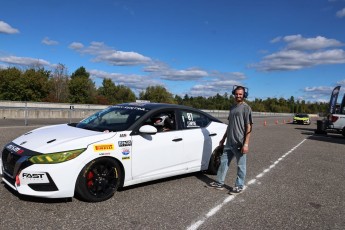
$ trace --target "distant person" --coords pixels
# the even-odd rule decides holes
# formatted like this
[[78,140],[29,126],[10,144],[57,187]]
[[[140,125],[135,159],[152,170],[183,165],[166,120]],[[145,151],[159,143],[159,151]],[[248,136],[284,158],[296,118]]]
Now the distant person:
[[[229,121],[226,131],[222,139],[219,144],[221,146],[224,146],[224,150],[220,160],[220,165],[217,173],[216,182],[212,182],[207,186],[213,188],[220,190],[224,190],[224,183],[227,171],[228,171],[231,161],[235,156],[237,164],[237,177],[235,182],[235,186],[230,189],[230,192],[239,193],[244,189],[245,178],[246,174],[246,156],[249,151],[249,146],[250,136],[252,129],[252,111],[249,105],[243,101],[248,95],[248,89],[246,92],[246,88],[241,86],[233,86],[235,87],[232,93],[235,97],[236,105],[231,106],[228,119]],[[224,145],[226,139],[226,144]]]

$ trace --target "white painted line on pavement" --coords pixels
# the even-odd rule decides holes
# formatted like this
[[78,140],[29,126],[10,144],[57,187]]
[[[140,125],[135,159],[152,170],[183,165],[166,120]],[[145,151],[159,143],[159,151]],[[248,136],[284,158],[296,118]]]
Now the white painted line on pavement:
[[[214,215],[225,205],[234,199],[238,194],[234,194],[229,196],[228,196],[224,199],[222,203],[218,205],[213,208],[202,217],[194,223],[187,228],[187,230],[195,230],[199,228],[206,220]],[[307,140],[308,139],[305,139],[295,146],[281,157],[266,169],[263,170],[263,172],[257,175],[256,178],[260,178],[262,177],[272,169],[288,155],[291,153]],[[255,184],[257,181],[257,179],[251,179],[244,188],[242,192],[243,193],[245,189],[247,189],[249,185]]]

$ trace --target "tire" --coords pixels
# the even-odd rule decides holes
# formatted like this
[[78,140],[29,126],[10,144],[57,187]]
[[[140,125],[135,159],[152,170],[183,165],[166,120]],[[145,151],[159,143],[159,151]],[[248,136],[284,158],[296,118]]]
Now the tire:
[[119,164],[116,159],[106,157],[102,157],[94,160],[90,162],[83,168],[78,177],[75,190],[78,197],[83,200],[89,202],[98,202],[106,200],[112,197],[117,190],[122,180],[122,172],[121,168]]
[[209,164],[209,166],[207,172],[212,175],[216,175],[220,164],[220,158],[223,153],[224,146],[218,146],[213,152],[210,159]]
[[345,138],[345,126],[342,130],[342,134]]

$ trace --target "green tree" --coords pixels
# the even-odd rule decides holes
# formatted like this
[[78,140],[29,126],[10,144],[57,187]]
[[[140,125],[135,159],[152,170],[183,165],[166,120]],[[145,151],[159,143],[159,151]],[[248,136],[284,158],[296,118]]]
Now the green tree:
[[144,100],[148,100],[152,102],[165,103],[174,103],[174,99],[171,93],[166,90],[167,89],[162,86],[148,86],[145,91],[140,92],[139,97],[139,99]]
[[115,97],[116,101],[114,102],[119,103],[128,102],[132,102],[136,100],[136,97],[134,93],[129,87],[122,85],[118,85],[117,87],[116,85],[116,90]]
[[0,99],[3,100],[9,100],[18,101],[22,100],[22,96],[23,96],[22,92],[24,91],[24,84],[22,84],[21,79],[21,75],[22,75],[21,71],[14,67],[10,68],[4,69],[0,69]]
[[49,87],[48,80],[50,75],[50,71],[44,70],[43,68],[37,69],[38,70],[32,68],[25,71],[22,75],[21,80],[24,87],[22,100],[29,101],[44,101],[47,97],[49,93]]
[[105,78],[102,83],[102,85],[98,90],[98,95],[103,97],[107,104],[114,104],[126,102],[132,102],[136,100],[136,96],[130,88],[123,85],[119,85],[117,86],[113,83],[111,79],[109,79]]
[[98,88],[98,95],[101,96],[105,99],[106,104],[115,104],[116,102],[116,96],[115,98],[116,91],[116,87],[114,83],[113,83],[111,79],[109,79],[105,78],[104,80],[103,78],[102,86]]
[[95,85],[89,77],[90,75],[85,69],[84,67],[80,67],[71,75],[71,79],[68,86],[69,92],[69,102],[71,103],[75,103],[94,104],[97,100],[97,92],[95,86]]

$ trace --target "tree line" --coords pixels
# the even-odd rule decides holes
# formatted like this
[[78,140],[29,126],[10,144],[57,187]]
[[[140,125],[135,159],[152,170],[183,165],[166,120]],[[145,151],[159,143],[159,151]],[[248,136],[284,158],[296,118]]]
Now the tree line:
[[[96,89],[95,83],[91,80],[90,75],[84,67],[80,67],[69,76],[66,67],[62,64],[58,64],[54,70],[46,70],[43,68],[30,68],[23,70],[14,67],[10,67],[6,69],[0,69],[0,100],[47,102],[82,104],[97,104],[108,105],[126,102],[132,102],[136,100],[148,100],[152,102],[157,102],[170,103],[190,106],[201,109],[218,110],[228,110],[231,105],[235,102],[234,96],[227,93],[223,95],[217,94],[208,98],[200,96],[195,97],[187,95],[181,96],[172,94],[164,87],[159,85],[153,86],[149,86],[136,97],[135,93],[128,87],[120,84],[116,85],[110,78],[103,79],[102,85]],[[292,95],[289,99],[279,98],[255,99],[247,102],[255,112],[297,113],[325,113],[328,107],[328,103],[312,102],[307,102],[303,100],[296,100]]]

